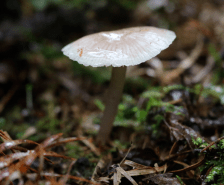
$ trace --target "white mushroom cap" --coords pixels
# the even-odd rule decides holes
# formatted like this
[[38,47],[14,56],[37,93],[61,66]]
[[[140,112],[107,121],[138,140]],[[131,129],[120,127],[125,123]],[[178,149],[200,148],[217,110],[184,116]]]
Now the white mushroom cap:
[[126,66],[137,65],[156,56],[163,50],[167,48],[173,41],[176,37],[175,32],[164,29],[151,27],[144,26],[146,27],[135,27],[113,31],[103,32],[88,35],[77,40],[69,44],[62,49],[62,52],[71,59],[80,63],[86,66],[100,67],[101,66],[108,66],[112,65],[114,67]]

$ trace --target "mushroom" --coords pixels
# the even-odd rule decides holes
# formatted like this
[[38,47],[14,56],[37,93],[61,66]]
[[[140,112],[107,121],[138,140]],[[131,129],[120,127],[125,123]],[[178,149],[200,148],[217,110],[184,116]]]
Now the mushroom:
[[113,125],[114,120],[117,113],[118,107],[122,94],[127,66],[137,65],[148,60],[157,55],[163,50],[167,48],[173,41],[176,37],[175,32],[164,29],[146,26],[143,27],[135,27],[129,28],[113,31],[101,32],[85,36],[69,44],[62,49],[63,54],[67,56],[72,60],[77,61],[77,62],[86,66],[98,67],[103,66],[112,66],[112,72],[111,81],[109,86],[105,108],[103,116],[101,120],[101,124],[99,132],[97,136],[97,142],[103,144],[104,144],[108,141]]

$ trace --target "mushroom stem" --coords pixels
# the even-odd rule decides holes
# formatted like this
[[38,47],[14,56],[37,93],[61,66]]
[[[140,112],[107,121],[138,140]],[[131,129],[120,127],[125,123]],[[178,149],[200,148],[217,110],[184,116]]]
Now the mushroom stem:
[[127,67],[125,66],[121,66],[123,67],[112,67],[112,73],[111,80],[107,94],[107,96],[105,108],[102,119],[101,120],[100,129],[96,139],[97,143],[99,143],[103,145],[107,142],[108,142],[109,138],[113,125],[114,120],[117,113],[119,103],[121,99],[122,94],[125,80],[126,71]]

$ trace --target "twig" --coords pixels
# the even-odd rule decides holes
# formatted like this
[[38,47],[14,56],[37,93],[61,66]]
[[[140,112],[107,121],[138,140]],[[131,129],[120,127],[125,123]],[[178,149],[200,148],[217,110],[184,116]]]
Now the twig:
[[128,150],[128,151],[125,156],[122,160],[119,165],[121,166],[124,162],[127,156],[131,150],[133,146],[132,142],[131,145],[129,149]]
[[213,145],[220,141],[220,140],[224,139],[224,136],[222,136],[222,137],[211,143],[200,152],[201,153],[208,149],[209,148]]
[[205,161],[205,156],[203,159],[196,163],[190,166],[179,170],[169,171],[169,173],[177,173],[191,170],[196,168],[202,165]]
[[215,61],[213,57],[211,56],[210,56],[207,58],[206,65],[201,71],[200,70],[198,74],[197,72],[197,75],[193,77],[192,81],[193,83],[197,83],[201,81],[212,69],[215,64]]

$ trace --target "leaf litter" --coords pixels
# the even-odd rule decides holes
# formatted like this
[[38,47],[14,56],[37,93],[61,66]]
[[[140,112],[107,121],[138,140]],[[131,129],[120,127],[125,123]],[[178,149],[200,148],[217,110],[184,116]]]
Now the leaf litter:
[[[223,8],[222,1],[217,0],[203,2],[190,0],[179,3],[165,0],[158,11],[150,9],[145,3],[140,3],[133,12],[136,24],[167,25],[174,28],[178,38],[173,46],[156,58],[141,65],[129,68],[127,74],[131,80],[127,84],[125,91],[133,97],[131,101],[122,101],[116,122],[111,139],[110,146],[96,146],[94,142],[94,135],[99,127],[96,117],[100,117],[101,112],[94,103],[95,98],[102,100],[103,94],[107,86],[108,72],[99,80],[98,70],[85,69],[58,55],[61,45],[61,40],[68,41],[72,38],[80,38],[81,29],[84,35],[101,30],[108,30],[119,26],[114,24],[110,17],[105,16],[104,20],[99,19],[102,13],[95,7],[90,11],[73,9],[62,16],[66,9],[53,7],[45,9],[39,14],[32,10],[25,13],[29,17],[23,17],[16,22],[6,21],[0,24],[1,54],[0,74],[1,91],[0,111],[2,115],[0,122],[1,129],[0,134],[2,141],[0,145],[0,178],[2,184],[134,184],[223,184],[223,158],[224,98],[223,31]],[[28,36],[23,31],[17,32],[19,24],[25,25],[34,30],[33,36]],[[63,20],[61,37],[60,30],[56,32],[54,20]],[[72,26],[76,31],[65,35],[64,31],[71,27],[67,22],[72,22]],[[124,12],[129,15],[124,9],[118,8],[115,13],[121,18]],[[24,87],[28,84],[33,84],[33,90],[24,93]],[[110,13],[110,2],[107,6],[102,3],[100,7]],[[88,124],[88,128],[84,124],[80,124],[84,119]],[[148,90],[149,86],[148,81],[155,87]],[[66,137],[62,139],[62,134],[55,134],[64,132]],[[45,40],[44,44],[38,41],[39,38]],[[48,25],[46,31],[41,25]],[[25,121],[27,127],[21,127]],[[121,119],[127,124],[122,125]],[[76,17],[82,19],[77,22]],[[27,7],[23,1],[22,6]],[[102,25],[101,29],[96,25]],[[132,147],[128,146],[133,143]]]

